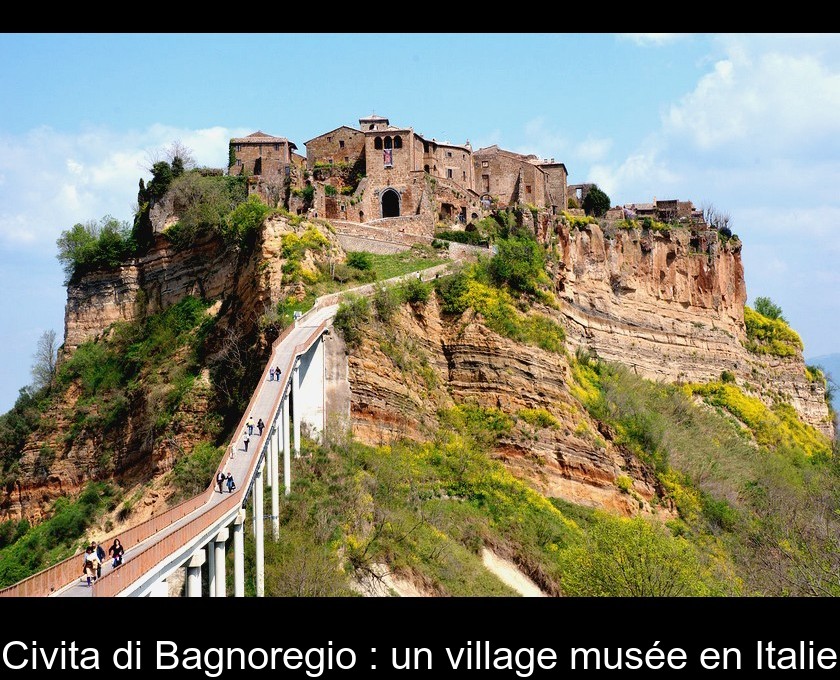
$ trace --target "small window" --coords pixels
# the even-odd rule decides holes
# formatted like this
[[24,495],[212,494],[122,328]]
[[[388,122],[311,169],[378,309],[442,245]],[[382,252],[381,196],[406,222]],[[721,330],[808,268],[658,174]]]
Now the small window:
[[242,166],[243,163],[241,159],[237,159],[236,164],[238,166]]
[[449,168],[447,170],[447,178],[453,178],[453,169]]
[[339,148],[342,149],[345,147],[345,143],[344,140],[339,140]]
[[447,151],[447,157],[452,157],[452,153],[451,151]]
[[485,168],[489,167],[489,162],[487,161],[482,161],[482,167]]
[[423,143],[424,149],[424,153],[427,154],[430,152],[428,142],[424,141]]
[[236,144],[235,147],[235,151],[239,152],[240,150],[241,152],[241,144]]
[[370,124],[369,126],[369,130],[373,130],[374,128],[374,124]]
[[328,136],[327,138],[327,142],[331,142],[332,140],[332,136]]
[[280,149],[280,145],[281,144],[278,143],[274,144],[274,149],[275,151],[279,151]]
[[394,137],[393,143],[393,147],[399,149],[397,148],[402,148],[402,141],[401,136],[398,135]]
[[343,204],[340,204],[340,209],[343,213],[344,212],[346,208],[345,204],[341,203]]
[[532,189],[531,186],[531,185],[527,185],[525,186],[526,194],[531,194]]
[[467,179],[465,170],[462,174],[463,174],[463,180],[466,180]]
[[344,158],[344,162],[347,163],[349,163],[349,156],[345,156]]
[[466,159],[466,154],[462,154],[462,159],[466,160],[464,159]]

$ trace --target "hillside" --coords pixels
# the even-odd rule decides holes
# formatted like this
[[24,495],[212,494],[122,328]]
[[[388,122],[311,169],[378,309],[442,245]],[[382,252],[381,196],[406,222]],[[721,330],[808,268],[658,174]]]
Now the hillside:
[[[495,243],[496,257],[463,263],[428,284],[416,280],[345,298],[333,325],[343,342],[331,344],[336,391],[325,441],[305,440],[310,455],[295,461],[295,491],[282,505],[283,542],[267,546],[267,593],[276,595],[372,594],[394,588],[429,595],[502,595],[514,592],[481,561],[485,548],[510,561],[548,595],[837,594],[840,479],[824,378],[804,365],[801,341],[787,325],[747,308],[739,241],[710,229],[611,222],[531,211],[495,211],[472,226]],[[264,365],[273,338],[318,296],[450,261],[443,243],[379,255],[345,251],[332,223],[266,207],[233,178],[192,171],[154,188],[141,186],[139,218],[106,253],[101,239],[78,254],[69,269],[64,351],[54,382],[38,392],[26,391],[0,423],[4,488],[0,509],[0,579],[4,585],[74,552],[83,536],[104,536],[205,488]]]

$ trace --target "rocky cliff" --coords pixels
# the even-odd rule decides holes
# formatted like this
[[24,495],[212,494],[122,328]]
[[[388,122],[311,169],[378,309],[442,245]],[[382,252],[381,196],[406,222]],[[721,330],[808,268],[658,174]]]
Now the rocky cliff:
[[[353,434],[364,443],[382,444],[404,436],[422,440],[433,436],[438,424],[438,410],[466,403],[500,410],[515,417],[515,426],[492,447],[493,454],[542,493],[590,506],[605,507],[624,514],[653,511],[650,503],[658,494],[655,477],[628,452],[613,444],[611,433],[593,421],[569,390],[570,367],[564,356],[514,342],[489,330],[470,310],[455,323],[444,318],[433,295],[427,304],[403,308],[388,327],[372,327],[362,345],[348,355]],[[542,428],[516,416],[525,409],[543,409],[553,416],[557,424]],[[615,481],[622,475],[632,479],[632,493],[623,493]]]
[[826,434],[833,434],[823,386],[807,381],[802,354],[787,358],[758,355],[746,351],[743,312],[747,297],[738,239],[721,243],[715,231],[614,229],[591,224],[575,229],[560,226],[555,235],[562,262],[556,274],[557,288],[571,344],[593,348],[601,358],[631,366],[639,375],[656,380],[698,382],[719,379],[722,371],[731,371],[742,386],[756,393],[769,403],[779,397],[790,402],[804,420]]

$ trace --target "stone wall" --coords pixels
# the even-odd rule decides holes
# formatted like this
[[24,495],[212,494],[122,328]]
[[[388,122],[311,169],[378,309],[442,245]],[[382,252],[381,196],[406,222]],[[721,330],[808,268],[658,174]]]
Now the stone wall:
[[[233,144],[229,145],[234,151],[237,161],[241,161],[241,164],[235,163],[229,167],[229,175],[235,175],[247,174],[254,175],[263,175],[266,179],[277,178],[285,178],[287,173],[286,167],[290,166],[289,148],[286,142],[264,143],[253,144],[245,143]],[[240,147],[239,151],[234,150],[236,146]]]
[[343,126],[337,129],[314,138],[306,143],[307,159],[307,165],[311,171],[317,162],[330,164],[347,163],[354,166],[364,155],[365,145],[365,134],[347,126]]

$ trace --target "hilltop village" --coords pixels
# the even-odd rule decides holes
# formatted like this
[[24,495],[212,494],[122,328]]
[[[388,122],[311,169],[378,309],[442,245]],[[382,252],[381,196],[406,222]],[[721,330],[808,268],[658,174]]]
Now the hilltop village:
[[[272,207],[282,203],[293,212],[419,236],[432,237],[436,226],[466,225],[487,215],[491,210],[519,205],[554,216],[564,211],[583,216],[582,204],[593,184],[568,185],[568,172],[564,163],[506,150],[494,145],[474,150],[468,139],[462,145],[423,136],[410,127],[392,125],[387,117],[373,115],[359,119],[359,128],[343,125],[304,142],[307,155],[301,155],[295,142],[258,131],[247,136],[230,140],[228,174],[247,176],[249,192],[261,195]],[[603,217],[609,219],[649,217],[666,222],[689,221],[702,226],[704,216],[688,201],[654,199],[654,202],[612,207]]]

